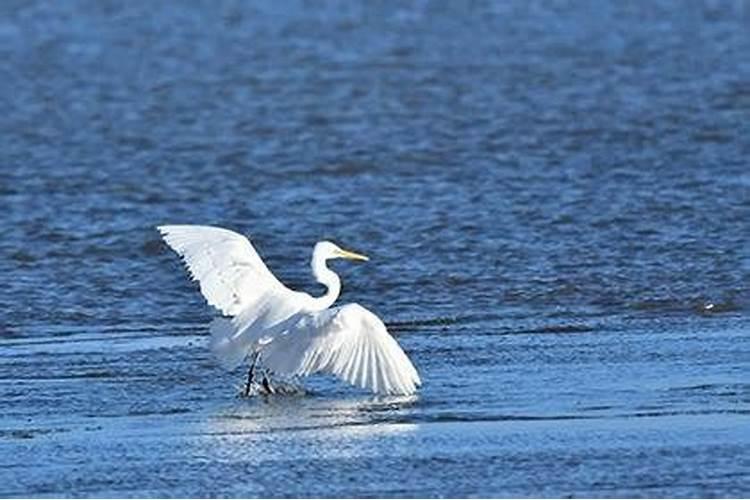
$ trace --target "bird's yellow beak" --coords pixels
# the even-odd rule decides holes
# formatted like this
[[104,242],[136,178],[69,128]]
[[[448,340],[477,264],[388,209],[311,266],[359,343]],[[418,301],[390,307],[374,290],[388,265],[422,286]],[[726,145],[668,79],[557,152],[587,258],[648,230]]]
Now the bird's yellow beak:
[[369,258],[367,256],[346,250],[341,249],[337,252],[339,257],[351,260],[365,261],[369,261]]

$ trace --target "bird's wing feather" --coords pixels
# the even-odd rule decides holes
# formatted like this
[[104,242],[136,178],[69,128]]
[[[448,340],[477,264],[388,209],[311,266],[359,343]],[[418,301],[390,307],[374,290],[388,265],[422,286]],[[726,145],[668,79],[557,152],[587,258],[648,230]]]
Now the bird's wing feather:
[[182,257],[193,279],[199,282],[201,292],[209,304],[215,307],[225,315],[234,316],[263,299],[269,290],[284,296],[285,291],[290,291],[270,272],[246,237],[228,230],[209,226],[185,225],[164,225],[157,228],[169,246]]
[[248,352],[268,335],[283,329],[310,299],[309,295],[291,290],[285,286],[270,272],[246,237],[225,229],[207,226],[187,225],[166,225],[157,227],[169,246],[182,257],[193,279],[199,282],[201,291],[207,302],[231,318],[216,318],[211,326],[211,348],[224,366],[231,368],[242,362]]
[[342,307],[314,313],[300,313],[296,324],[277,335],[263,350],[261,356],[262,364],[280,374],[303,376],[318,372],[330,373],[354,385],[384,394],[412,394],[421,383],[418,373],[407,356],[377,316],[358,304],[349,304]]

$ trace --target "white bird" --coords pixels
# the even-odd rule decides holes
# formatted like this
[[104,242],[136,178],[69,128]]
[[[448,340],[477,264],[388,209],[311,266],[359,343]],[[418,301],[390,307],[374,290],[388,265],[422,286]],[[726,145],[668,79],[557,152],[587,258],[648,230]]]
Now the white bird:
[[341,282],[337,274],[327,267],[327,260],[337,258],[366,261],[366,256],[344,250],[327,240],[315,244],[311,262],[313,276],[328,289],[322,297],[316,297],[289,289],[271,273],[246,237],[231,231],[215,227],[191,225],[164,225],[157,228],[168,245],[182,257],[193,279],[199,282],[201,291],[207,302],[227,316],[214,319],[210,327],[212,350],[225,367],[232,368],[242,363],[249,354],[253,356],[247,387],[249,392],[256,360],[275,373],[290,376],[305,376],[319,372],[330,373],[351,384],[382,394],[412,395],[421,383],[418,373],[407,356],[376,315],[356,303],[331,308],[341,291]]

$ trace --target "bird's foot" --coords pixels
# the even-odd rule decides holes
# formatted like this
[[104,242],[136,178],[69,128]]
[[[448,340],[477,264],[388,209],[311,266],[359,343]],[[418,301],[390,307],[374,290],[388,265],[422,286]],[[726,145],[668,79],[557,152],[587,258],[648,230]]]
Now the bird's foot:
[[245,397],[249,397],[257,395],[266,395],[275,394],[277,391],[275,385],[271,381],[270,374],[264,370],[262,377],[258,382],[258,377],[255,377],[252,371],[248,374],[248,377],[241,394]]
[[270,380],[267,374],[264,374],[261,384],[261,386],[267,395],[268,394],[273,394],[276,392],[273,386],[271,385]]
[[244,397],[279,395],[291,396],[292,395],[304,395],[308,393],[303,386],[291,380],[281,379],[273,379],[270,372],[264,371],[262,376],[255,377],[244,386],[241,392],[241,396]]

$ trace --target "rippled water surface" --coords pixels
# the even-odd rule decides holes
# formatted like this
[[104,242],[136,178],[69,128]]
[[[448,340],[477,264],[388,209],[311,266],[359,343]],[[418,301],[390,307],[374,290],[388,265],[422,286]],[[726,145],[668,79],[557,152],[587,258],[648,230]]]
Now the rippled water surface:
[[[7,1],[0,5],[0,348],[0,496],[749,496],[750,485],[750,4],[742,0],[722,2],[251,2],[182,2]],[[414,398],[375,398],[326,378],[307,380],[305,396],[238,398],[243,371],[220,370],[205,348],[211,311],[153,228],[162,223],[215,223],[250,235],[271,269],[289,286],[320,294],[307,265],[313,242],[327,237],[373,257],[367,265],[334,264],[344,281],[343,301],[358,301],[383,317],[420,372],[425,386]]]

